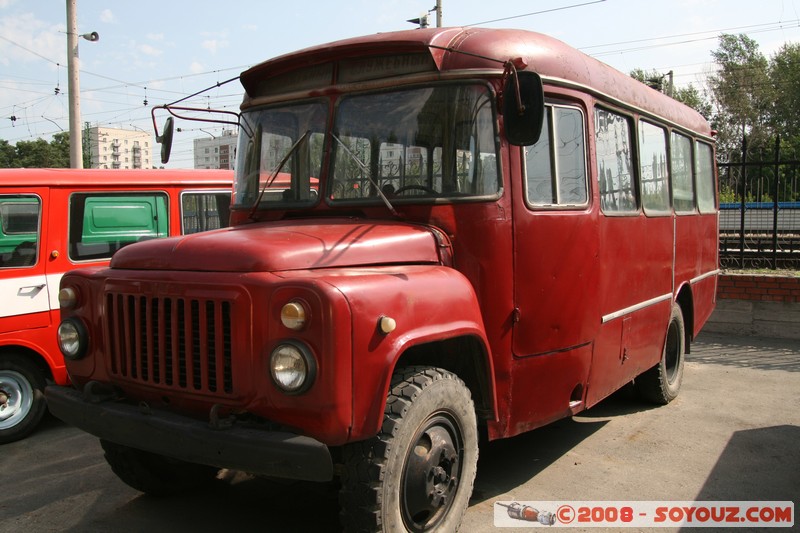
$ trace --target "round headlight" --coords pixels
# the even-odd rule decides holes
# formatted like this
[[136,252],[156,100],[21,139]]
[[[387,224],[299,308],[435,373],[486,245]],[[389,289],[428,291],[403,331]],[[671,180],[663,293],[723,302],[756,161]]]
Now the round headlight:
[[59,305],[61,309],[70,309],[74,308],[77,304],[78,296],[77,298],[77,293],[73,288],[69,287],[65,287],[60,290],[58,294]]
[[301,301],[293,300],[282,307],[280,316],[282,324],[286,327],[292,330],[297,331],[301,330],[306,324],[309,314]]
[[298,393],[303,392],[309,388],[314,378],[315,370],[314,360],[307,347],[298,343],[285,343],[276,347],[270,355],[270,372],[273,380],[280,389],[288,393]]
[[88,344],[88,336],[85,328],[80,321],[73,319],[66,319],[58,326],[57,335],[59,347],[65,358],[73,360],[79,359],[85,355]]

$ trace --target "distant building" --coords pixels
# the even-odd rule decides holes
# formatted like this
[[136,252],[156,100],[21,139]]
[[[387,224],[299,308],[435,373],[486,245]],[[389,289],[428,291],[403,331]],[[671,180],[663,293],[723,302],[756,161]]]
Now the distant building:
[[231,130],[224,130],[220,136],[208,138],[200,138],[194,139],[194,169],[234,169],[236,148],[238,140],[238,134]]
[[113,169],[148,169],[153,167],[151,151],[153,145],[151,133],[139,130],[132,130],[102,127],[92,127],[85,131],[90,148],[91,162],[90,168]]

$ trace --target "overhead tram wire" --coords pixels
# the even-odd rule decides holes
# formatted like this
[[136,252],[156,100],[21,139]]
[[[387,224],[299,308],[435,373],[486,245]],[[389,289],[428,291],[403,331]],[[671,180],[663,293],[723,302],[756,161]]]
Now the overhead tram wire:
[[476,26],[520,18],[541,14],[560,11],[605,2],[607,0],[594,0],[592,1],[550,9],[528,13],[506,17],[480,22],[464,25],[467,26]]

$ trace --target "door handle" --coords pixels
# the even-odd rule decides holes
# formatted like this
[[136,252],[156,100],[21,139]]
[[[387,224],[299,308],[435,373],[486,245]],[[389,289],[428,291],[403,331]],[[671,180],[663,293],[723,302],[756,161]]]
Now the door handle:
[[41,285],[28,286],[19,288],[18,293],[19,296],[28,296],[33,297],[45,287],[45,284],[39,284]]

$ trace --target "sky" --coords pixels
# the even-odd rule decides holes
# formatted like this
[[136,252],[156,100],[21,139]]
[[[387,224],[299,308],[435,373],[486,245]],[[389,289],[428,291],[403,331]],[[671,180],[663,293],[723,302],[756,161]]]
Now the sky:
[[[177,100],[209,87],[215,88],[183,104],[236,111],[243,91],[238,82],[215,86],[263,60],[314,45],[366,34],[414,28],[408,21],[432,9],[436,0],[369,1],[295,0],[291,3],[266,0],[146,0],[115,2],[104,0],[77,0],[78,33],[98,32],[98,42],[79,40],[81,120],[93,126],[153,130],[150,107]],[[547,33],[626,73],[636,68],[674,73],[675,86],[695,85],[701,89],[713,69],[711,56],[721,33],[746,34],[757,42],[764,56],[770,57],[786,43],[800,43],[800,0],[498,0],[442,0],[444,26],[510,27]],[[66,19],[66,0],[0,0],[0,138],[13,144],[21,140],[50,139],[54,133],[69,130]],[[170,168],[192,167],[192,138],[220,134],[222,127],[178,121]]]

